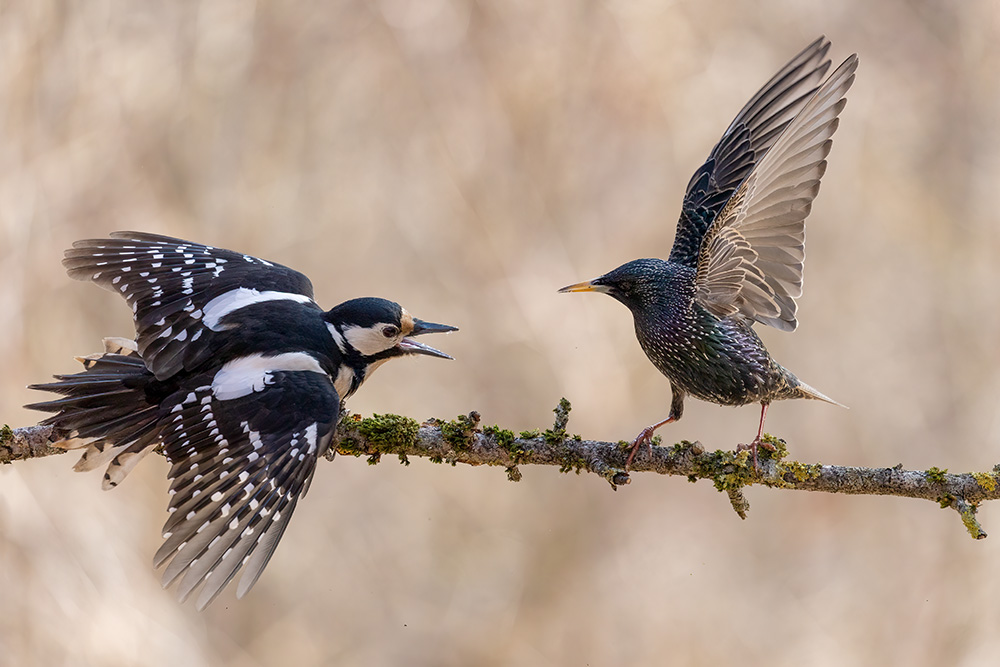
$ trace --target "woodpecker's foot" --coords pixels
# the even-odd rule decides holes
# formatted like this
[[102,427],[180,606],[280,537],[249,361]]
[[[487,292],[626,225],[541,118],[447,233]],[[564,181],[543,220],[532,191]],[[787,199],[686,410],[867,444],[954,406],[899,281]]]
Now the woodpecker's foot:
[[739,444],[736,450],[737,452],[750,450],[752,453],[752,458],[755,471],[760,472],[757,453],[758,447],[762,447],[773,453],[777,448],[772,444],[762,440],[760,436],[757,436],[750,444]]

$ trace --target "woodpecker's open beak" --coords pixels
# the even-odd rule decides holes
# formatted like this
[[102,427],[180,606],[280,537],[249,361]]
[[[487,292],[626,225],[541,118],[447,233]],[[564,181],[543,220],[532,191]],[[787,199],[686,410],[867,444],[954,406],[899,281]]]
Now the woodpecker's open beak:
[[414,317],[413,321],[414,327],[408,336],[414,336],[426,333],[444,333],[458,331],[458,328],[453,326],[426,322]]
[[594,280],[578,283],[564,287],[558,290],[559,293],[584,292],[595,292],[608,293],[608,288],[604,285],[596,282],[600,279],[594,279]]
[[445,333],[459,330],[452,326],[427,322],[413,318],[414,327],[410,334],[399,342],[396,347],[401,350],[404,354],[421,354],[448,359],[454,359],[451,356],[434,348],[419,342],[412,339],[413,336],[429,333]]

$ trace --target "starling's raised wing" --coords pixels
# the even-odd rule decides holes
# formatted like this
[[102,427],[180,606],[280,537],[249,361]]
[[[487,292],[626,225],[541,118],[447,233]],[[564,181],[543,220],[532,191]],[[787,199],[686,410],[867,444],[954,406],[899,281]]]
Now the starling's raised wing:
[[244,254],[163,236],[137,232],[114,232],[110,238],[77,241],[66,253],[63,263],[71,277],[80,280],[92,280],[103,287],[122,294],[133,308],[139,354],[158,379],[166,379],[182,369],[193,370],[211,353],[213,333],[227,328],[218,321],[240,307],[272,299],[290,299],[314,306],[312,285],[307,277],[289,268]]
[[[201,585],[197,607],[203,610],[243,568],[236,596],[242,597],[257,580],[277,546],[300,497],[306,494],[318,458],[329,448],[341,403],[328,376],[302,352],[267,358],[254,355],[230,363],[194,391],[181,391],[163,403],[165,452],[172,463],[170,516],[164,527],[165,541],[153,559],[157,567],[170,560],[162,576],[165,587],[183,575],[178,588],[182,601]],[[303,369],[315,365],[315,370],[274,370],[278,367]]]
[[830,67],[830,61],[826,57],[831,42],[821,36],[787,64],[754,95],[729,126],[703,166],[696,171],[688,185],[677,227],[675,239],[669,260],[692,268],[696,267],[704,236],[709,227],[740,185],[812,95]]
[[836,70],[810,99],[738,188],[706,233],[698,259],[696,279],[696,300],[716,316],[724,317],[738,312],[748,318],[789,332],[797,326],[795,299],[801,295],[804,251],[804,221],[818,192],[840,113],[846,104],[845,94],[853,83],[858,62],[857,55],[852,55]]

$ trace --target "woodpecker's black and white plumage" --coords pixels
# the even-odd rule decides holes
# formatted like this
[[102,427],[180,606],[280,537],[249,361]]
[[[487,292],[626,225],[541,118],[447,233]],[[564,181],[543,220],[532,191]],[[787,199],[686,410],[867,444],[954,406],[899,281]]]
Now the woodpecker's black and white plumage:
[[154,558],[157,567],[167,563],[163,576],[164,587],[177,580],[182,601],[200,586],[197,608],[204,609],[242,568],[237,594],[241,598],[257,580],[274,551],[298,501],[307,492],[318,458],[329,449],[343,400],[350,396],[379,365],[394,357],[416,354],[452,358],[412,338],[423,333],[456,331],[455,327],[420,321],[394,302],[377,298],[352,299],[324,312],[314,301],[311,281],[295,270],[248,255],[162,236],[135,232],[117,232],[108,239],[78,241],[62,260],[72,278],[91,281],[123,295],[133,310],[136,339],[105,338],[105,353],[83,358],[84,372],[56,376],[57,382],[30,387],[62,394],[61,398],[26,407],[57,413],[42,422],[55,427],[67,448],[87,448],[75,469],[90,470],[106,465],[104,488],[115,487],[152,448],[161,445],[171,464],[170,515],[163,529],[165,542]]

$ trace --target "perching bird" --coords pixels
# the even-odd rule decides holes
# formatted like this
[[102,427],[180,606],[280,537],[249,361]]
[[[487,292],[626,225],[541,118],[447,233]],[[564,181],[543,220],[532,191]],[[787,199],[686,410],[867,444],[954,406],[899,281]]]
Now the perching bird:
[[318,458],[329,449],[343,400],[352,395],[373,371],[390,358],[413,354],[452,358],[412,338],[423,333],[456,331],[455,327],[421,321],[393,302],[376,298],[352,299],[324,312],[314,301],[311,281],[293,269],[247,255],[153,234],[120,231],[107,239],[78,241],[62,260],[72,278],[92,281],[124,296],[134,312],[136,339],[105,338],[105,353],[79,359],[86,370],[77,374],[56,376],[57,382],[31,386],[65,396],[26,407],[58,413],[43,421],[65,437],[64,448],[87,447],[75,469],[90,470],[106,465],[104,488],[116,487],[147,452],[160,445],[171,464],[170,515],[163,529],[165,541],[154,558],[157,567],[169,561],[162,578],[165,587],[181,577],[179,592],[182,601],[201,585],[196,607],[204,609],[242,568],[237,594],[240,598],[254,585],[272,555],[299,500],[309,488]]
[[631,309],[638,341],[652,363],[671,381],[672,397],[669,417],[644,429],[634,440],[626,467],[657,428],[681,418],[686,396],[734,407],[758,401],[762,406],[758,434],[746,447],[752,450],[755,468],[768,405],[775,400],[799,398],[815,399],[841,405],[804,383],[772,359],[752,327],[756,321],[788,332],[797,328],[795,299],[801,295],[804,248],[804,221],[817,194],[848,89],[854,81],[858,60],[853,54],[827,78],[829,41],[821,37],[783,67],[743,108],[688,184],[669,260],[641,259],[629,262],[596,279],[562,288],[560,292],[605,292]]

